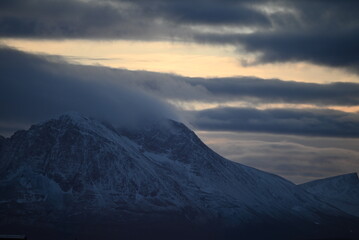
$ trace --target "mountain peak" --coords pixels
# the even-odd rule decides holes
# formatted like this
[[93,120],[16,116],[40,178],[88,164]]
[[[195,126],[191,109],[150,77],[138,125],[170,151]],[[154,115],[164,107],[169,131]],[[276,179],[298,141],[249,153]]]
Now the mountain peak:
[[[65,113],[53,116],[52,118],[45,120],[31,126],[29,130],[33,131],[51,126],[57,128],[66,128],[70,125],[73,125],[78,127],[82,126],[84,127],[85,126],[90,127],[88,126],[93,124],[89,123],[90,122],[97,122],[97,121],[86,116],[78,112],[72,111],[70,111]],[[20,132],[24,132],[21,129]]]
[[[44,216],[48,221],[60,222],[64,219],[85,224],[91,218],[114,222],[131,226],[153,221],[179,223],[173,225],[218,223],[223,226],[235,226],[245,229],[255,218],[263,222],[287,222],[287,215],[294,222],[326,222],[319,213],[324,212],[335,217],[345,217],[344,213],[331,206],[318,201],[310,194],[284,179],[225,159],[210,149],[188,128],[184,124],[171,120],[148,121],[144,124],[120,130],[76,112],[69,112],[41,124],[33,125],[29,130],[18,132],[4,142],[4,150],[0,155],[0,185],[1,191],[0,202],[3,203],[0,208],[0,225],[6,221],[41,222]],[[280,232],[284,227],[279,223]],[[88,224],[97,224],[96,220]]]
[[3,143],[4,141],[5,143],[6,138],[0,135],[0,151],[1,151]]
[[31,126],[30,131],[36,132],[43,131],[47,132],[49,131],[54,132],[52,131],[56,129],[59,134],[62,131],[66,131],[76,128],[79,133],[84,132],[95,132],[101,136],[108,133],[113,131],[111,128],[110,130],[108,126],[99,121],[90,117],[88,117],[78,112],[70,111],[63,114],[56,116],[49,120]]

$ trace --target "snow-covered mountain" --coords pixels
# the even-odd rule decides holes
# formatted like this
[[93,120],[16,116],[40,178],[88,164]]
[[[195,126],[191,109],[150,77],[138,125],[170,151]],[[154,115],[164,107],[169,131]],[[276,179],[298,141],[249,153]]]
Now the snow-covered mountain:
[[299,185],[304,189],[309,192],[317,196],[321,200],[330,204],[348,213],[359,217],[359,181],[358,177],[356,173],[347,174],[323,179],[313,181]]
[[136,128],[116,129],[112,126],[76,113],[70,113],[34,126],[26,131],[18,131],[10,138],[0,140],[0,229],[26,229],[30,232],[39,227],[38,238],[45,231],[56,232],[55,237],[65,232],[71,236],[91,232],[90,236],[94,238],[93,232],[115,232],[111,236],[137,233],[137,228],[151,233],[171,229],[168,233],[173,239],[173,229],[180,229],[178,233],[183,234],[188,230],[202,234],[206,232],[220,234],[218,238],[250,235],[251,239],[267,236],[293,235],[311,233],[343,234],[354,235],[353,230],[358,224],[357,219],[322,201],[307,191],[280,177],[224,159],[210,149],[190,130],[183,124],[169,120],[148,123]]

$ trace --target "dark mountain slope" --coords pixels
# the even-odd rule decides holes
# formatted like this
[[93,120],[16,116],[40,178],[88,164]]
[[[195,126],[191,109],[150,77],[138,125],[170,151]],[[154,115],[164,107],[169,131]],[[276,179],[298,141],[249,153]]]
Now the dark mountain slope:
[[321,200],[330,204],[348,213],[359,217],[359,181],[358,177],[356,173],[347,174],[328,178],[318,180],[299,185],[307,191],[317,196]]
[[251,239],[267,237],[279,238],[316,236],[353,235],[352,230],[357,225],[357,220],[338,209],[319,200],[313,195],[280,177],[226,160],[204,145],[194,133],[182,124],[171,120],[149,123],[137,128],[117,130],[109,125],[75,113],[71,113],[31,127],[28,131],[20,131],[3,141],[0,156],[0,229],[26,230],[40,238],[46,233],[59,238],[79,236],[96,239],[96,234],[108,234],[105,238],[134,237],[142,238],[147,235],[197,239],[201,236],[213,236],[218,239],[244,237]]

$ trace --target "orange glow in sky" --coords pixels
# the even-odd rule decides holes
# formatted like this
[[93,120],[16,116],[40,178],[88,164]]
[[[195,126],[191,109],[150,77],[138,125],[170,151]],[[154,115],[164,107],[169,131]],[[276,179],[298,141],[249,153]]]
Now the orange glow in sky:
[[278,78],[284,80],[325,83],[334,82],[359,82],[359,76],[345,72],[347,71],[313,65],[308,63],[292,63],[270,64],[245,67],[240,65],[240,58],[244,58],[251,57],[243,53],[238,53],[234,47],[230,46],[224,46],[202,45],[193,43],[171,42],[153,42],[131,41],[120,40],[116,41],[67,40],[49,40],[1,39],[0,43],[25,51],[44,54],[59,55],[66,57],[68,60],[82,64],[97,65],[134,70],[145,70],[149,71],[173,73],[186,76],[195,77],[218,77],[241,76],[254,76],[264,78]]

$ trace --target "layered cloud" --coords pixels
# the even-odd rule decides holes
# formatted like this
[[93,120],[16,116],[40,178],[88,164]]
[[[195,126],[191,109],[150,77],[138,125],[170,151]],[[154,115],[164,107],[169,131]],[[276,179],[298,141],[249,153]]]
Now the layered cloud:
[[343,68],[358,74],[359,64],[359,43],[358,1],[351,0],[345,1],[327,1],[323,0],[303,1],[262,0],[258,1],[240,0],[242,1],[202,0],[193,1],[185,0],[157,0],[153,1],[137,0],[132,1],[124,0],[81,1],[77,0],[30,0],[25,2],[18,0],[5,0],[0,2],[0,36],[5,37],[36,38],[50,38],[63,39],[68,38],[113,39],[129,39],[149,41],[156,40],[162,40],[195,42],[219,45],[232,45],[238,48],[239,56],[243,57],[243,52],[255,55],[254,60],[243,59],[244,64],[254,64],[303,61],[326,66]]
[[[166,37],[179,37],[183,39],[190,36],[180,31],[178,27],[183,26],[187,33],[191,33],[189,25],[208,24],[220,25],[227,24],[231,25],[270,26],[270,21],[265,15],[251,6],[250,1],[229,1],[225,4],[220,1],[190,1],[186,0],[182,1],[175,0],[169,1],[158,0],[152,1],[137,0],[133,1],[123,0],[82,1],[76,0],[31,0],[24,2],[20,0],[6,0],[0,2],[0,23],[2,27],[0,31],[1,36],[20,37],[69,38],[128,38],[145,40]],[[171,26],[176,26],[175,31],[171,31]]]
[[[67,63],[62,57],[34,55],[7,48],[0,48],[0,70],[1,74],[0,89],[0,124],[3,132],[10,131],[24,125],[48,118],[53,115],[73,110],[105,119],[113,120],[117,124],[123,122],[133,122],[137,119],[145,120],[156,117],[179,118],[186,120],[198,129],[216,131],[262,132],[281,134],[353,137],[359,137],[359,114],[319,108],[328,105],[359,106],[359,84],[349,83],[316,84],[247,77],[207,79],[201,78],[188,78],[175,75],[138,71],[130,71],[122,69],[114,69],[98,66],[85,66]],[[254,108],[220,107],[196,111],[184,111],[170,104],[177,101],[184,102],[197,102],[197,104],[214,103],[224,104],[229,102],[240,101],[251,104]],[[317,105],[317,109],[289,109],[284,103],[308,104]],[[280,103],[284,106],[279,109],[266,109],[258,110],[255,106],[269,103]]]
[[[358,165],[359,114],[325,109],[328,105],[358,106],[359,84],[350,83],[315,84],[286,81],[275,79],[263,79],[252,77],[220,78],[207,79],[203,78],[189,78],[176,75],[108,68],[99,66],[85,66],[67,63],[64,58],[54,56],[34,55],[3,47],[0,50],[0,134],[10,136],[15,130],[27,128],[29,125],[67,111],[78,111],[91,116],[106,120],[118,125],[139,123],[158,118],[174,118],[178,120],[185,120],[198,130],[203,130],[207,132],[199,132],[201,138],[219,153],[232,160],[286,177],[291,180],[299,183],[322,177],[357,171]],[[254,108],[239,108],[219,107],[196,111],[186,111],[170,104],[177,101],[183,102],[212,103],[223,104],[234,101],[243,101],[252,104]],[[317,105],[317,109],[288,109],[284,103]],[[284,108],[276,109],[258,109],[254,107],[266,103],[282,103]]]
[[340,138],[309,137],[303,136],[277,135],[269,134],[247,133],[200,132],[199,136],[212,148],[217,152],[231,160],[250,166],[277,174],[297,183],[301,183],[321,178],[358,171],[359,167],[359,163],[357,160],[359,156],[358,148],[359,140],[351,138],[346,139]]
[[248,100],[253,103],[279,103],[308,104],[322,106],[326,106],[330,105],[337,106],[359,106],[359,84],[347,82],[324,84],[297,82],[274,79],[264,79],[253,77],[212,78],[189,78],[166,74],[159,74],[147,72],[132,72],[137,77],[127,83],[134,85],[154,94],[159,95],[166,99],[182,101],[197,101],[209,103],[224,103],[234,101]]
[[339,111],[324,109],[271,109],[261,110],[249,108],[215,108],[206,110],[189,112],[193,120],[191,121],[194,126],[201,130],[216,131],[261,132],[284,134],[326,136],[349,137],[359,138],[359,113],[347,113]]

